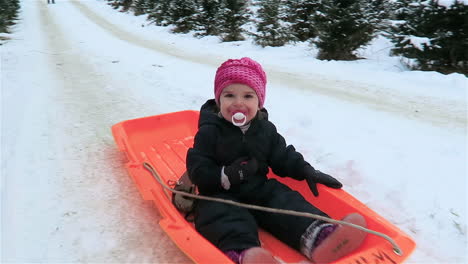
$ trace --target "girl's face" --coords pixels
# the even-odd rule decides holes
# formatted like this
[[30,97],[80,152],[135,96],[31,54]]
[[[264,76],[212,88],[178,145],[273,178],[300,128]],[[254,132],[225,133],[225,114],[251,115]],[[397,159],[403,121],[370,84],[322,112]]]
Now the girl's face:
[[256,115],[259,108],[259,101],[256,93],[253,89],[246,85],[242,84],[232,84],[225,87],[222,92],[219,99],[220,105],[220,111],[224,119],[232,123],[232,117],[235,113],[239,112],[243,113],[246,117],[246,123],[250,122]]

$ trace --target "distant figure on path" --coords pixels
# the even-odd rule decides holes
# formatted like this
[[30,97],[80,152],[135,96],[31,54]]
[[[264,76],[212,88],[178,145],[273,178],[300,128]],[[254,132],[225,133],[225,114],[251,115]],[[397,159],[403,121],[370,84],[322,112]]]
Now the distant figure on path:
[[50,3],[55,4],[55,0],[47,0],[47,3],[50,4]]

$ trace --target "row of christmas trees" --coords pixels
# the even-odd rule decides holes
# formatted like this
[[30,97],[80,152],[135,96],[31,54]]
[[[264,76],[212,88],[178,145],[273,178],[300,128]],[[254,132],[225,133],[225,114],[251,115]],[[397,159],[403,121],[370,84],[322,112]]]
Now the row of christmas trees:
[[411,69],[426,70],[433,70],[445,73],[458,72],[466,75],[468,71],[468,23],[467,4],[460,0],[456,0],[448,7],[440,4],[435,0],[397,0],[391,1],[379,0],[268,0],[249,1],[245,0],[109,0],[111,5],[124,11],[132,10],[136,15],[147,14],[149,20],[160,26],[171,26],[174,33],[194,32],[196,36],[216,35],[223,41],[236,41],[241,40],[250,35],[259,46],[281,46],[289,42],[308,41],[319,49],[318,59],[329,60],[357,60],[356,50],[367,44],[379,34],[390,38],[394,44],[392,54],[403,56]]

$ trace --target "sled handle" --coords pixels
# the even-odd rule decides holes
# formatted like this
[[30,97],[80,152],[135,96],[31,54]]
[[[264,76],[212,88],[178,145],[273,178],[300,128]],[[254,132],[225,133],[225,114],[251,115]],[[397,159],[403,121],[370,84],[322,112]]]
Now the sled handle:
[[278,209],[267,207],[243,203],[237,202],[230,200],[206,196],[197,194],[193,194],[181,191],[178,191],[168,186],[163,182],[158,174],[152,166],[152,165],[147,162],[143,162],[143,167],[148,170],[163,188],[168,190],[174,193],[196,199],[205,200],[223,203],[245,208],[273,213],[277,213],[295,216],[305,217],[320,220],[331,223],[349,226],[374,235],[381,237],[386,240],[392,245],[394,253],[399,256],[403,256],[403,251],[392,238],[387,235],[358,225],[343,221],[337,220],[331,218],[318,215],[310,213],[302,212],[292,210]]

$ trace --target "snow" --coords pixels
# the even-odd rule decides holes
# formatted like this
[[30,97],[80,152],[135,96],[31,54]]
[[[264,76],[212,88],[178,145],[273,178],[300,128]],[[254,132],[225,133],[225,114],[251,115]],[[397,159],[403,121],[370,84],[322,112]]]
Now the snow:
[[410,43],[414,45],[413,46],[421,51],[424,51],[424,45],[430,46],[430,39],[426,37],[422,37],[412,36],[410,38]]
[[439,6],[443,6],[447,8],[448,8],[453,5],[455,1],[459,1],[457,2],[462,3],[465,5],[467,5],[468,4],[468,0],[438,0],[438,4]]
[[185,263],[190,262],[157,225],[158,213],[150,203],[142,200],[123,166],[125,159],[117,150],[109,130],[112,125],[123,120],[189,109],[197,110],[211,96],[215,68],[226,59],[250,56],[263,64],[269,78],[265,107],[269,110],[271,119],[289,143],[299,149],[313,166],[331,174],[343,182],[345,189],[414,238],[418,246],[407,263],[467,263],[467,78],[460,74],[445,75],[434,72],[407,71],[397,57],[388,56],[390,44],[385,38],[377,38],[367,47],[360,50],[359,55],[368,59],[348,62],[314,60],[317,50],[304,43],[276,48],[262,48],[247,41],[222,43],[216,37],[194,38],[189,34],[169,34],[169,29],[150,25],[144,17],[118,12],[102,1],[58,0],[55,5],[47,5],[45,1],[23,0],[19,23],[13,29],[9,40],[1,46],[1,140],[1,196],[2,263],[51,262]]

